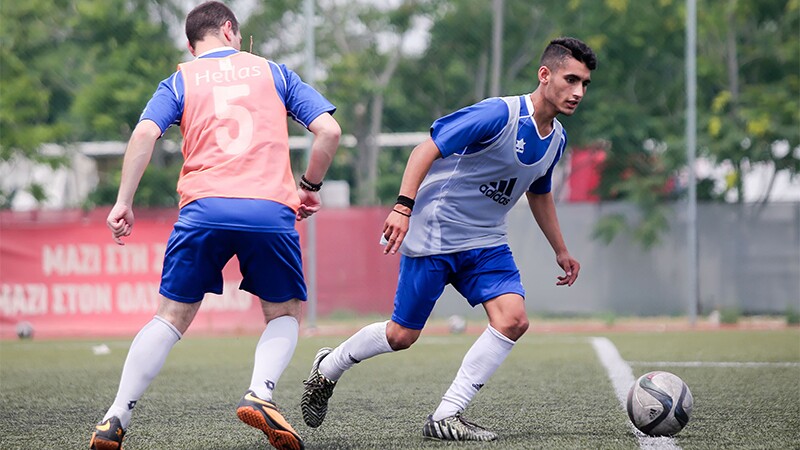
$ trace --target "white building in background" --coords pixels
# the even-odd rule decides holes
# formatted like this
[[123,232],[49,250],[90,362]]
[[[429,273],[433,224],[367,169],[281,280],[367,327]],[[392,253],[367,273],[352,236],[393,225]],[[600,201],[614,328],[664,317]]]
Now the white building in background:
[[[17,211],[73,209],[82,207],[99,182],[98,167],[98,159],[123,158],[127,142],[107,141],[104,142],[84,142],[66,146],[55,144],[44,144],[41,149],[43,156],[64,158],[65,163],[55,168],[49,164],[36,162],[18,155],[7,161],[0,160],[0,191],[11,195],[11,210]],[[326,180],[324,189],[321,193],[323,203],[329,208],[345,208],[350,206],[350,186],[346,181]],[[293,136],[290,140],[290,149],[298,151],[304,150],[309,142],[306,138]],[[29,191],[29,187],[34,184],[42,186],[45,198],[42,202],[38,201]],[[164,141],[159,144],[169,153],[180,152],[179,145],[171,141]],[[344,136],[341,144],[345,146],[355,146],[355,139],[351,136]]]
[[[768,194],[770,202],[800,202],[800,175],[792,176],[788,169],[775,173],[774,163],[769,162],[760,162],[756,163],[745,163],[744,168],[744,203],[761,202]],[[728,161],[717,164],[706,158],[697,158],[696,163],[696,172],[698,179],[709,178],[715,180],[715,192],[719,194],[726,191],[726,187],[732,182],[728,179],[735,173],[733,165]],[[730,188],[725,195],[725,200],[732,203],[737,201],[737,192]]]
[[[42,145],[42,153],[46,156],[63,156],[67,162],[64,166],[55,168],[17,156],[8,161],[0,161],[0,189],[6,193],[15,192],[11,202],[11,209],[16,211],[68,209],[82,207],[89,195],[96,187],[99,180],[97,159],[102,158],[121,158],[126,148],[126,142],[107,141],[78,143],[65,147],[55,144]],[[762,200],[770,188],[769,184],[775,170],[772,163],[757,163],[745,167],[745,202],[756,202]],[[769,201],[778,202],[800,202],[800,175],[793,176],[787,171],[780,171],[775,175]],[[734,167],[729,164],[715,164],[707,158],[698,158],[696,162],[697,177],[715,179],[717,192],[723,192]],[[330,208],[349,208],[350,186],[346,181],[325,180],[325,188],[321,191],[323,203]],[[428,138],[428,133],[387,133],[379,135],[378,142],[382,148],[402,147],[407,148],[413,147]],[[289,144],[292,151],[305,151],[310,143],[309,138],[304,136],[291,136]],[[37,184],[43,187],[46,199],[39,203],[26,189],[32,184]],[[559,172],[554,180],[554,185],[563,189],[566,164],[558,164]],[[171,141],[165,141],[161,143],[165,151],[172,153],[180,151],[179,145]],[[350,135],[343,135],[341,141],[342,147],[355,147],[356,139]],[[731,191],[726,196],[727,201],[736,202],[736,193]],[[562,202],[567,198],[564,191],[558,195]],[[795,149],[796,156],[800,159],[800,149]]]
[[[81,207],[90,194],[96,187],[99,180],[96,160],[92,157],[98,152],[115,151],[124,154],[125,143],[116,142],[99,142],[78,144],[67,148],[56,144],[46,144],[41,147],[42,155],[50,157],[61,157],[65,159],[65,164],[55,167],[48,164],[36,162],[16,154],[9,160],[0,161],[0,189],[5,193],[11,195],[11,209],[17,211],[26,211],[40,209],[52,210]],[[45,199],[40,202],[28,191],[31,185],[42,186]]]

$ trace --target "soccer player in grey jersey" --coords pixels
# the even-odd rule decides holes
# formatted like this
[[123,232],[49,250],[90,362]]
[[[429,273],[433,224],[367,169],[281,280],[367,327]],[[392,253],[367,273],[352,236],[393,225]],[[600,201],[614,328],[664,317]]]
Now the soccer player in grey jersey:
[[597,59],[589,46],[572,37],[552,40],[541,57],[536,91],[528,95],[487,99],[434,121],[430,138],[416,147],[408,159],[397,202],[386,219],[383,230],[386,254],[402,253],[392,320],[368,325],[334,349],[323,348],[316,354],[300,405],[307,425],[317,428],[324,419],[333,389],[344,372],[360,361],[381,354],[409,348],[417,340],[435,304],[449,282],[472,306],[483,305],[490,323],[465,356],[455,378],[436,409],[423,426],[423,437],[444,440],[495,440],[498,435],[463,418],[462,412],[507,356],[529,325],[519,273],[507,243],[506,216],[524,192],[536,221],[555,253],[556,261],[565,274],[557,277],[557,286],[571,286],[577,278],[581,265],[569,254],[558,223],[551,187],[552,173],[566,146],[566,134],[556,115],[572,115],[585,94]]

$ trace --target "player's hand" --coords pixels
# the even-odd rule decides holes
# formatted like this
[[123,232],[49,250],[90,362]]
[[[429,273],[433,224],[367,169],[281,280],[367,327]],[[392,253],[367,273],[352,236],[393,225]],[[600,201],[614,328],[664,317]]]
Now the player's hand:
[[384,248],[384,254],[396,254],[400,247],[408,231],[411,211],[409,208],[401,205],[394,205],[394,209],[388,215],[383,228],[383,236],[387,242]]
[[321,199],[318,192],[313,192],[302,189],[298,189],[298,194],[301,202],[296,215],[296,220],[301,221],[309,217],[320,210],[321,206]]
[[570,286],[576,281],[580,270],[580,263],[576,260],[568,253],[566,252],[557,255],[557,263],[564,271],[566,275],[560,276],[556,276],[558,280],[556,284],[557,286],[561,286],[565,285]]
[[128,236],[131,234],[134,221],[134,216],[131,207],[125,204],[119,203],[115,203],[107,218],[107,225],[112,232],[112,239],[119,245],[125,245],[121,238]]

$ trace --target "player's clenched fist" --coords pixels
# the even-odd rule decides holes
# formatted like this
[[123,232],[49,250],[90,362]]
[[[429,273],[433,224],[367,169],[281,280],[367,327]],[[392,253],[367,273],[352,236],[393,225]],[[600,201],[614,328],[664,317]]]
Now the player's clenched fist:
[[107,225],[112,232],[113,240],[119,245],[124,245],[124,243],[120,237],[129,236],[131,233],[134,221],[133,210],[127,205],[118,203],[114,205],[107,218]]

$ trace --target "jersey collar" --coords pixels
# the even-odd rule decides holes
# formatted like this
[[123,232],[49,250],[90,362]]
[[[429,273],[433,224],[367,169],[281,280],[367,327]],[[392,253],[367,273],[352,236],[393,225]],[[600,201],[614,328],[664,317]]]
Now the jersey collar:
[[227,46],[223,46],[208,50],[197,56],[196,59],[208,57],[221,57],[230,55],[238,51],[232,47]]

